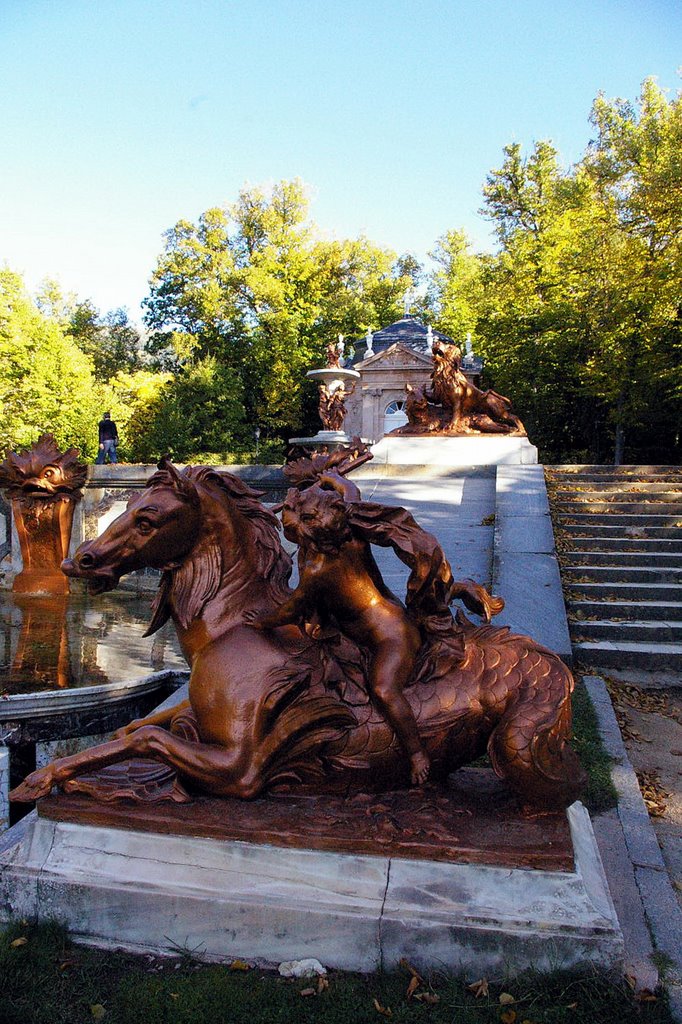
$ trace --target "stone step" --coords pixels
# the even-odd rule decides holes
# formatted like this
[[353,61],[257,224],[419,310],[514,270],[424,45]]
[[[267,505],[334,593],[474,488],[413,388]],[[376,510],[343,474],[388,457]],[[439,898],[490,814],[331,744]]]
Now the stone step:
[[674,537],[680,535],[679,531],[682,526],[682,516],[673,514],[644,514],[631,512],[616,515],[615,511],[610,514],[600,513],[590,514],[587,510],[576,512],[567,512],[557,515],[562,529],[570,529],[571,526],[585,528],[605,526],[621,530],[629,526],[644,527],[647,531],[659,528],[663,528],[672,531],[664,535]]
[[665,583],[643,582],[586,582],[578,583],[565,581],[565,588],[568,592],[567,599],[571,603],[577,600],[606,600],[610,602],[631,601],[647,602],[651,601],[666,602],[676,602],[680,600],[681,594],[680,586]]
[[682,555],[682,530],[677,530],[680,535],[679,539],[611,536],[588,536],[580,534],[570,534],[574,548],[568,553],[573,554],[588,552],[612,552],[619,556],[634,553],[643,553]]
[[[630,621],[643,620],[649,620],[682,621],[682,600],[648,600],[644,601],[623,599],[610,601],[587,599],[568,599],[566,603],[569,615],[575,615],[593,616],[599,619],[607,619],[611,616]],[[590,621],[587,619],[581,620],[575,619],[575,621]]]
[[580,522],[562,522],[560,526],[561,530],[576,537],[609,538],[620,540],[629,539],[637,540],[641,539],[652,540],[674,540],[678,541],[682,539],[682,527],[673,525],[672,526],[640,524],[621,525],[620,517],[615,525],[613,517],[604,517],[605,523],[595,522],[595,516],[578,517]]
[[562,572],[563,577],[569,586],[582,582],[607,582],[632,584],[645,583],[658,583],[662,584],[675,583],[682,586],[682,567],[664,566],[654,568],[649,566],[639,567],[629,565],[621,566],[605,566],[588,564],[574,567],[563,567]]
[[614,478],[629,478],[635,476],[647,479],[668,474],[674,477],[682,478],[682,467],[675,465],[656,465],[652,466],[638,465],[626,465],[616,466],[607,464],[601,465],[577,465],[561,465],[545,466],[546,471],[550,474],[572,479],[582,479],[589,477],[602,478],[606,476]]
[[608,501],[586,500],[584,501],[564,501],[555,503],[557,510],[562,516],[587,513],[599,515],[609,514],[640,515],[662,515],[676,517],[675,522],[682,520],[682,501],[657,502],[633,501]]
[[679,552],[669,551],[647,551],[635,552],[628,550],[611,550],[607,551],[585,550],[581,542],[580,548],[563,553],[561,557],[562,563],[565,567],[584,565],[605,566],[615,567],[627,566],[657,568],[666,567],[682,567],[682,548]]
[[648,505],[654,505],[659,502],[665,505],[671,502],[682,503],[682,490],[678,487],[673,487],[668,483],[653,483],[630,488],[599,485],[578,488],[574,487],[557,487],[553,496],[557,502],[627,502],[644,502]]
[[570,634],[573,642],[605,639],[619,644],[621,640],[630,641],[644,640],[648,643],[682,643],[682,620],[663,621],[659,620],[611,620],[607,619],[597,620],[569,619]]
[[632,667],[652,672],[660,670],[682,672],[682,644],[670,643],[622,642],[615,643],[605,640],[578,641],[573,646],[574,657],[579,664],[593,667],[623,670]]

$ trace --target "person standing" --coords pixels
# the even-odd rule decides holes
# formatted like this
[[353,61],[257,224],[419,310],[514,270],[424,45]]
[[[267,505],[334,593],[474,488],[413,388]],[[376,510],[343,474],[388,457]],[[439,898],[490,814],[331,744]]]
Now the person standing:
[[107,456],[110,463],[117,463],[117,456],[116,449],[119,439],[116,424],[111,418],[110,412],[105,412],[98,425],[99,435],[99,449],[96,461],[96,464],[104,464]]

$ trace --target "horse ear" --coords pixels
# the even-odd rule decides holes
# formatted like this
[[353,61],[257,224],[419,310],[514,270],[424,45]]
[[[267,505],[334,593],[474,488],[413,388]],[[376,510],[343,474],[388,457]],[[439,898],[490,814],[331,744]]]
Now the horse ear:
[[413,387],[410,383],[406,383],[405,387],[407,392],[409,393],[413,393],[415,389]]
[[199,504],[199,497],[194,484],[184,473],[180,473],[173,464],[169,455],[164,455],[160,459],[157,465],[159,469],[167,473],[174,488],[188,500],[193,504]]

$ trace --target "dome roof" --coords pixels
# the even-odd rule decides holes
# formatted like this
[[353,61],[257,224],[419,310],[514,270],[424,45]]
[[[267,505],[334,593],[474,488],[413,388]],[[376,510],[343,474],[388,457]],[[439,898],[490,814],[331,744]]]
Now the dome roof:
[[[431,345],[434,338],[440,339],[448,343],[454,343],[452,339],[437,330],[433,330],[429,337],[429,327],[413,316],[408,314],[392,324],[373,333],[373,340],[372,349],[374,354],[378,354],[398,342],[409,347],[422,354],[430,354]],[[367,345],[365,337],[354,343],[355,352],[353,363],[361,362],[366,356]]]

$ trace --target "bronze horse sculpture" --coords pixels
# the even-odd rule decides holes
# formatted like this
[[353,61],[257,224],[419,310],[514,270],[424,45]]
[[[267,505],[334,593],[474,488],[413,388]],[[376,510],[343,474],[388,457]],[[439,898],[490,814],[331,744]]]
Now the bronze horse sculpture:
[[[272,787],[291,786],[345,793],[408,784],[409,762],[392,728],[367,694],[367,654],[331,621],[308,611],[299,622],[267,627],[267,620],[293,596],[288,584],[292,562],[280,544],[277,519],[238,477],[201,467],[179,471],[166,459],[146,487],[98,539],[84,543],[62,566],[67,575],[88,580],[93,594],[113,589],[123,574],[149,565],[163,571],[148,634],[172,617],[191,670],[188,702],[128,725],[110,741],[40,768],[12,792],[13,800],[34,800],[49,793],[53,785],[76,789],[79,777],[132,758],[153,758],[171,767],[189,790],[220,797],[253,798]],[[474,626],[460,611],[454,621],[446,605],[456,595],[487,617],[498,608],[483,588],[455,582],[439,545],[404,510],[350,500],[342,539],[335,542],[341,558],[348,539],[391,546],[412,568],[408,592],[424,642],[404,694],[436,780],[488,750],[494,769],[527,805],[562,807],[578,797],[585,778],[570,743],[572,675],[556,655],[506,627]],[[302,537],[305,532],[320,545],[314,500],[302,502],[291,492],[283,518]],[[376,588],[403,607],[387,590],[372,559],[365,564]]]

